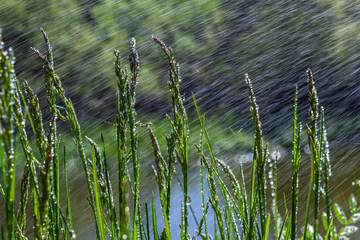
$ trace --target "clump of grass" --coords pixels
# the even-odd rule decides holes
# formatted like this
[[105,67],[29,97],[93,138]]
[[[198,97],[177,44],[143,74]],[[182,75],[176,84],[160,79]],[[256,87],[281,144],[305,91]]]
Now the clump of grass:
[[[205,123],[205,115],[201,114],[194,94],[193,99],[201,128],[199,144],[195,146],[199,153],[200,163],[200,187],[202,199],[202,212],[200,219],[193,213],[188,189],[189,145],[189,124],[180,89],[181,76],[178,63],[175,59],[173,50],[158,38],[152,37],[167,56],[169,71],[169,87],[172,100],[172,116],[166,115],[171,131],[165,136],[167,155],[163,153],[151,126],[136,121],[136,89],[140,67],[135,38],[130,40],[129,68],[121,64],[121,52],[115,51],[115,71],[118,83],[116,114],[116,146],[118,166],[118,207],[115,202],[116,194],[111,182],[104,138],[102,134],[100,144],[83,135],[73,104],[66,95],[59,76],[55,73],[52,49],[47,34],[41,29],[45,40],[46,50],[44,54],[33,48],[43,63],[44,81],[47,92],[47,103],[50,122],[45,122],[41,111],[39,99],[25,80],[24,86],[27,97],[23,94],[14,70],[15,58],[12,51],[0,46],[0,122],[1,126],[0,141],[0,162],[1,174],[0,191],[5,203],[6,228],[1,235],[2,239],[26,239],[27,203],[31,199],[31,214],[34,219],[33,234],[35,239],[75,239],[70,203],[71,197],[67,176],[65,146],[63,163],[64,175],[62,180],[60,172],[60,135],[57,128],[58,119],[67,123],[72,131],[74,143],[82,163],[89,195],[87,199],[93,211],[96,239],[199,239],[268,239],[272,234],[275,239],[299,239],[299,230],[303,228],[302,239],[344,239],[358,229],[353,224],[360,219],[360,212],[355,195],[351,195],[349,201],[351,215],[348,219],[342,208],[331,200],[330,184],[331,168],[325,127],[324,107],[320,115],[314,80],[309,68],[308,73],[309,97],[310,102],[309,115],[310,124],[306,126],[309,147],[311,151],[311,168],[305,222],[299,224],[298,217],[299,172],[301,158],[300,153],[300,138],[302,126],[297,120],[297,88],[295,92],[293,123],[292,196],[290,210],[284,203],[286,211],[284,217],[279,214],[277,180],[277,159],[271,161],[269,155],[269,143],[264,143],[258,107],[250,78],[246,74],[245,82],[249,91],[252,118],[255,132],[254,137],[251,182],[250,189],[246,188],[244,173],[240,164],[240,179],[227,164],[216,158]],[[138,137],[139,127],[147,126],[154,157],[153,171],[159,190],[159,198],[163,216],[164,228],[159,230],[159,219],[156,215],[154,193],[151,202],[151,220],[148,211],[148,205],[145,200],[145,219],[142,215],[140,193],[140,167],[141,159]],[[174,174],[183,191],[183,199],[180,211],[180,236],[174,236],[171,232],[171,200]],[[19,207],[15,209],[15,184],[17,160],[17,146],[20,141],[24,154],[24,170],[20,186]],[[188,230],[190,209],[197,222],[197,230],[192,237]],[[33,134],[40,153],[39,160],[34,155],[27,134]],[[60,181],[65,183],[66,206],[60,206]],[[266,189],[269,184],[271,188],[272,211],[268,211]],[[320,200],[323,196],[326,212],[320,214]],[[208,214],[214,215],[214,226],[209,225]],[[27,121],[31,124],[32,133],[27,132],[25,126]],[[178,178],[176,166],[180,166],[182,181]],[[56,102],[60,102],[65,107],[61,113]],[[310,216],[310,208],[314,208],[314,216]],[[84,137],[89,141],[87,146],[83,141]],[[321,232],[320,218],[324,224]],[[92,150],[89,158],[87,150]],[[334,225],[341,226],[338,231]],[[265,182],[268,176],[270,183]],[[229,179],[230,185],[224,179]]]
[[[36,239],[59,238],[61,228],[66,225],[66,230],[62,232],[66,236],[68,232],[74,238],[72,224],[68,224],[67,220],[72,218],[69,214],[63,215],[64,221],[60,221],[59,196],[59,169],[58,140],[56,130],[56,110],[55,112],[53,89],[48,86],[48,107],[51,114],[51,118],[47,131],[43,126],[43,121],[38,98],[26,82],[24,84],[28,96],[28,104],[26,101],[21,89],[13,68],[15,61],[12,50],[6,51],[2,45],[0,53],[2,85],[1,90],[2,95],[1,104],[1,122],[2,132],[1,137],[2,147],[0,151],[2,155],[1,167],[3,180],[1,184],[2,194],[5,201],[7,216],[7,229],[4,235],[8,239],[26,239],[25,235],[26,223],[27,219],[25,215],[29,191],[31,196],[32,206],[32,212],[34,220],[34,234]],[[23,177],[21,182],[20,203],[16,219],[14,206],[15,194],[15,176],[17,152],[17,144],[19,140],[24,151],[25,163]],[[40,154],[40,160],[36,159],[31,148],[25,129],[26,116],[28,118],[32,128]],[[52,55],[39,55],[48,61],[49,66],[52,67]],[[47,73],[44,73],[46,85],[49,86],[49,79]],[[46,35],[43,31],[47,44],[49,50],[51,48]],[[28,105],[29,104],[32,114],[30,114]],[[65,191],[69,191],[68,184]],[[4,191],[2,186],[6,186]]]

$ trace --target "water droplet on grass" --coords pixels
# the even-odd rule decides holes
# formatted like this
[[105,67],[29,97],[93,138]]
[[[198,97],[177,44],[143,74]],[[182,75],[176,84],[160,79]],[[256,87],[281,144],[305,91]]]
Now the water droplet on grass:
[[281,157],[281,153],[279,151],[275,151],[271,154],[271,158],[274,160],[279,160]]

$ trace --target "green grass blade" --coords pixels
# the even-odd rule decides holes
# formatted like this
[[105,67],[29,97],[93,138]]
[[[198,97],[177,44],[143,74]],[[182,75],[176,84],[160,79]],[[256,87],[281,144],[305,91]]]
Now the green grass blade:
[[65,145],[64,147],[64,161],[64,175],[66,192],[67,208],[66,206],[67,212],[66,210],[67,215],[67,219],[69,227],[68,232],[69,230],[70,237],[71,239],[75,239],[76,236],[73,227],[73,223],[71,210],[70,195],[70,187],[68,182],[67,169],[66,150]]
[[[203,131],[201,131],[200,134],[200,165],[201,183],[202,202],[203,217],[202,218],[204,222],[205,234],[206,240],[208,240],[209,239],[207,221],[207,216],[206,218],[207,212],[205,198],[204,183],[204,179],[203,164],[204,166],[203,160],[204,162],[203,155]],[[205,115],[203,115],[203,122],[205,122]]]
[[54,231],[55,239],[59,239],[60,231],[61,228],[60,223],[60,211],[59,213],[60,205],[60,163],[58,149],[59,145],[59,141],[57,137],[55,137],[55,141],[58,141],[54,143],[54,152],[55,154],[53,160],[53,187],[53,192],[55,196],[55,202],[53,202],[54,214],[53,220],[52,222],[54,229]]
[[218,168],[217,167],[217,163],[215,159],[210,141],[203,121],[197,104],[196,101],[194,93],[193,95],[192,94],[194,103],[199,119],[205,138],[210,155],[212,162],[212,163],[210,166],[212,169],[219,182],[220,186],[222,190],[223,197],[225,197],[225,194],[227,194],[231,201],[233,205],[235,210],[236,210],[237,214],[240,214],[240,212],[239,208],[236,203],[234,199],[227,188],[219,174]]
[[153,232],[154,240],[158,240],[158,235],[159,237],[158,233],[157,228],[157,222],[156,213],[154,201],[154,195],[152,192],[152,218]]
[[148,206],[146,199],[145,201],[145,206],[146,222],[146,239],[149,240],[150,240],[150,226],[149,221]]
[[269,235],[270,223],[270,214],[268,214],[267,217],[266,225],[264,237],[264,240],[267,240]]
[[293,180],[292,185],[292,194],[291,217],[291,240],[296,240],[297,223],[297,219],[298,199],[298,177],[300,161],[300,143],[301,129],[301,125],[300,123],[298,127],[297,118],[297,104],[298,90],[296,86],[294,105],[294,110],[293,137],[293,171],[292,176]]
[[94,191],[96,208],[97,214],[97,218],[99,229],[100,236],[98,236],[99,239],[104,240],[106,239],[105,233],[104,231],[105,227],[104,225],[102,212],[102,208],[100,200],[100,191],[98,183],[98,176],[97,172],[95,155],[95,151],[93,148],[92,153],[92,171],[93,179]]

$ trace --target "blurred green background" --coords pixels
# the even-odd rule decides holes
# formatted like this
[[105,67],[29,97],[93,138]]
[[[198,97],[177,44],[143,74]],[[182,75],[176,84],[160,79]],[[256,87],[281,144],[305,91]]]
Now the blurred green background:
[[315,77],[321,105],[325,106],[328,131],[331,143],[337,146],[359,143],[360,121],[358,116],[360,100],[360,0],[259,1],[240,0],[195,0],[191,1],[119,0],[30,0],[2,0],[0,7],[0,26],[3,30],[3,39],[7,46],[13,46],[17,59],[16,69],[20,80],[27,79],[41,97],[44,91],[42,80],[41,63],[31,51],[30,46],[43,50],[43,40],[39,29],[40,25],[48,34],[54,50],[56,71],[63,81],[67,93],[72,99],[83,122],[92,127],[99,122],[108,123],[114,121],[116,80],[113,68],[113,49],[119,49],[126,65],[130,38],[135,36],[141,62],[136,107],[140,116],[158,116],[163,119],[164,114],[170,112],[169,95],[167,88],[168,76],[166,62],[162,52],[150,38],[154,34],[173,47],[182,72],[182,91],[185,95],[189,114],[194,114],[191,92],[196,94],[201,109],[214,117],[217,126],[225,130],[252,132],[247,91],[244,82],[244,74],[248,73],[253,80],[265,133],[281,145],[290,143],[292,105],[295,86],[298,85],[300,93],[300,120],[307,123],[307,109],[306,68],[311,67]]

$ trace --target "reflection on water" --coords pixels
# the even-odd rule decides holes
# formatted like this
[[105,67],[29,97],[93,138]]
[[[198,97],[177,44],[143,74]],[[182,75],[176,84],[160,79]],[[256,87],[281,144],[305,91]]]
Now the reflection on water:
[[[355,193],[356,189],[354,185],[353,170],[357,176],[360,176],[360,148],[356,147],[351,149],[331,150],[331,160],[333,172],[331,180],[331,192],[333,201],[339,204],[344,210],[348,216],[350,215],[349,204],[349,197],[351,193]],[[71,192],[71,204],[75,231],[78,239],[96,239],[92,213],[89,205],[86,199],[88,195],[86,184],[82,171],[82,166],[70,162],[69,169]],[[278,199],[279,211],[283,216],[285,210],[283,196],[285,195],[288,209],[290,207],[291,201],[291,174],[292,170],[291,153],[291,149],[287,152],[283,150],[281,152],[275,151],[270,154],[272,158],[278,158]],[[196,234],[197,224],[202,216],[200,182],[200,171],[197,158],[189,161],[192,165],[189,172],[189,185],[190,199],[188,204],[191,206],[193,213],[189,212],[189,233]],[[151,159],[143,160],[141,171],[141,200],[143,204],[145,200],[151,204],[151,194],[154,193],[159,227],[163,226],[162,217],[157,187],[150,165],[154,161]],[[304,222],[305,210],[310,172],[311,167],[309,157],[303,150],[300,169],[299,212],[299,224]],[[179,236],[180,214],[180,209],[183,198],[182,190],[175,177],[174,178],[172,197],[171,204],[172,208],[171,215],[171,231],[174,236]],[[247,187],[250,187],[251,165],[251,154],[242,154],[239,159],[243,164]],[[113,181],[113,187],[115,194],[117,187],[116,181],[117,175],[116,168],[116,164],[112,163],[110,167]],[[239,177],[239,162],[234,161],[228,162],[224,158],[223,160],[232,167],[234,173]],[[211,210],[208,215],[208,226],[213,226],[214,221]],[[268,186],[268,206],[271,206],[271,190]],[[360,239],[360,232],[352,235],[350,239]],[[5,217],[2,213],[0,219],[3,225]],[[1,204],[0,211],[4,213],[4,206]],[[62,199],[62,208],[66,203],[65,199]],[[31,237],[32,228],[27,231]],[[145,217],[144,203],[142,210]],[[324,202],[320,203],[324,206]],[[151,215],[151,208],[149,212]]]

